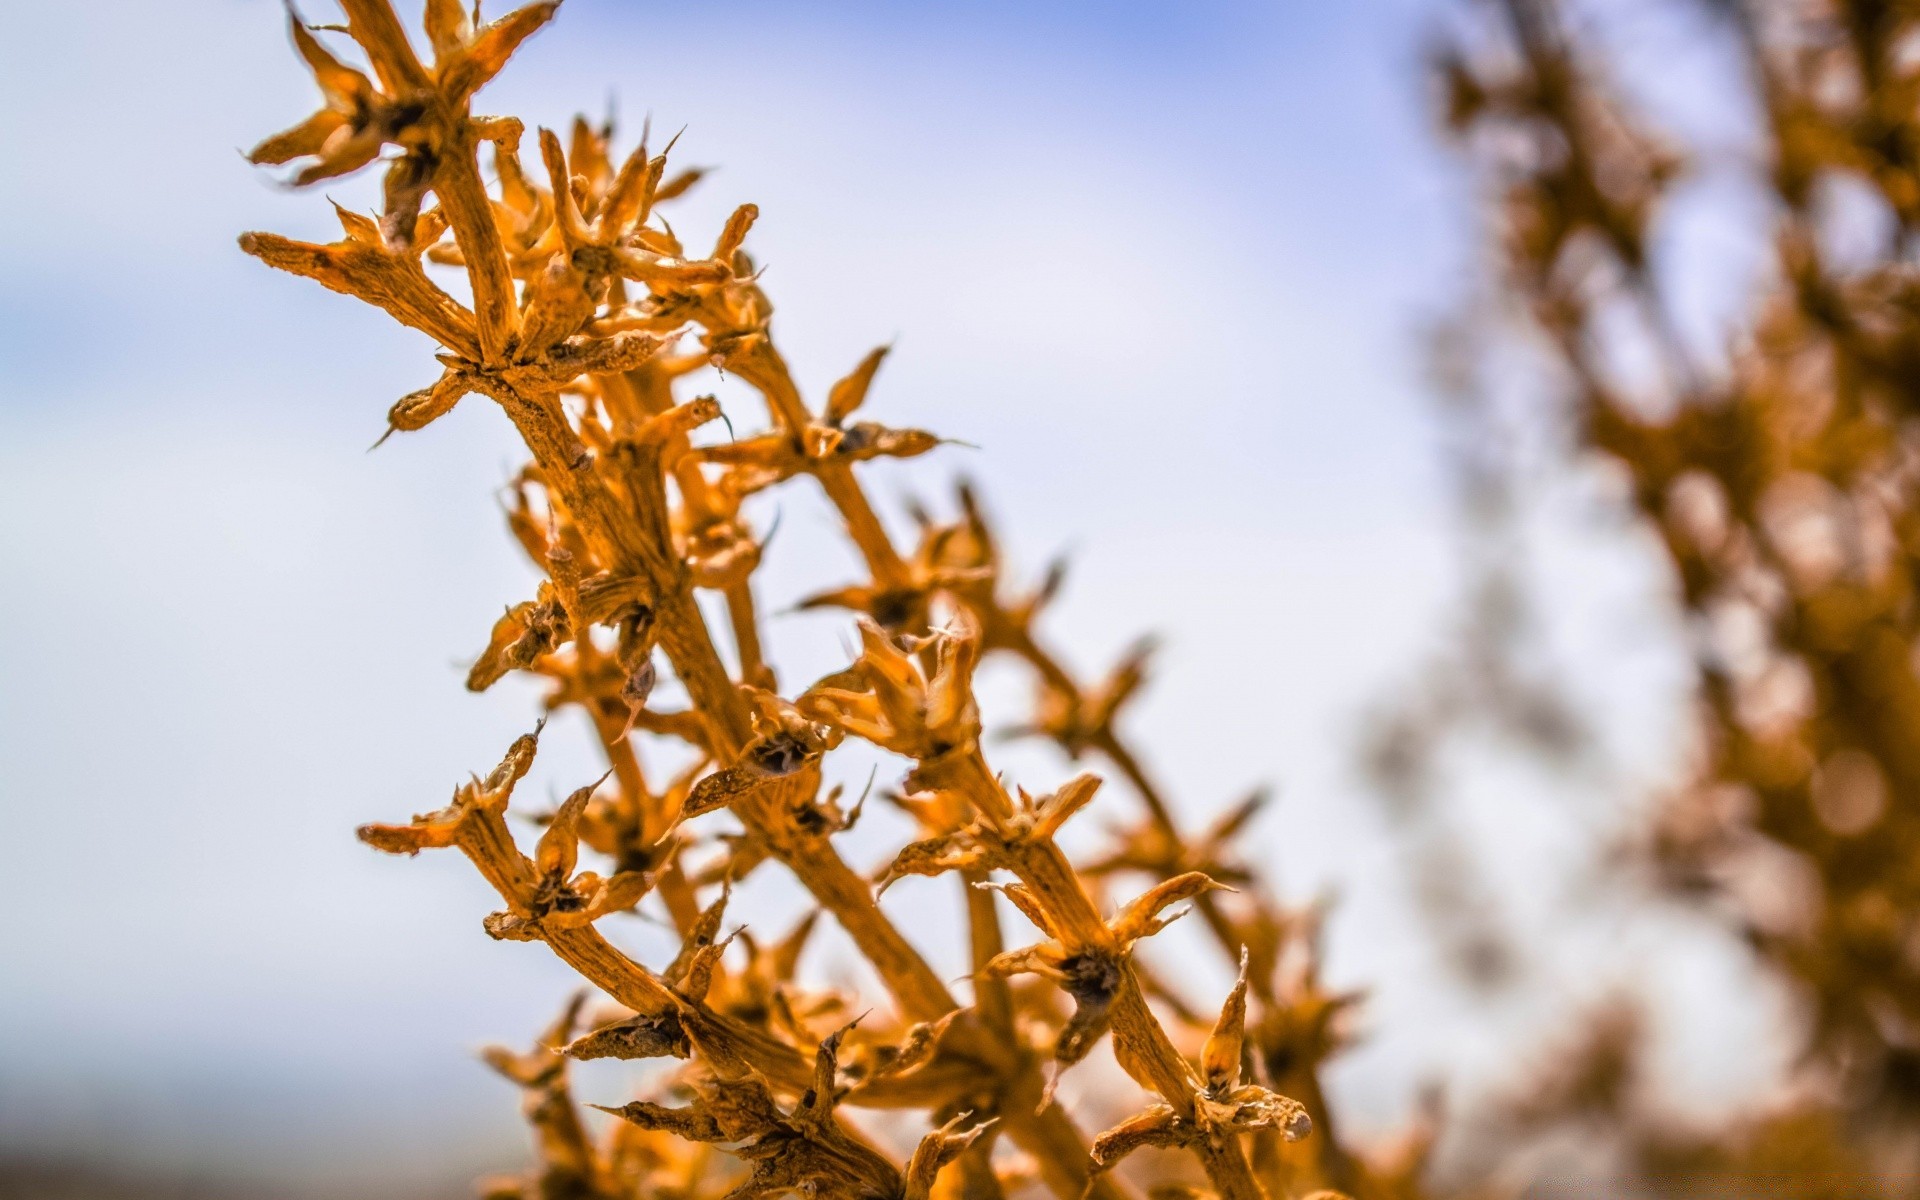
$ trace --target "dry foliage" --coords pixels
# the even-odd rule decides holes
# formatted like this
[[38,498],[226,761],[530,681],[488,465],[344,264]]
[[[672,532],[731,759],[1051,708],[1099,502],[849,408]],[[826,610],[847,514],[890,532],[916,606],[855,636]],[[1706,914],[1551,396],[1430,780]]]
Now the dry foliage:
[[1740,325],[1724,346],[1705,350],[1680,332],[1682,274],[1667,217],[1696,155],[1623,97],[1596,22],[1553,0],[1503,0],[1478,7],[1463,36],[1440,56],[1446,123],[1490,190],[1498,236],[1499,288],[1560,384],[1576,453],[1604,463],[1667,563],[1697,669],[1700,761],[1689,783],[1670,796],[1622,870],[1658,880],[1666,898],[1711,912],[1799,1002],[1801,1051],[1781,1097],[1758,1097],[1730,1128],[1682,1130],[1642,1085],[1648,1034],[1629,1009],[1601,1013],[1554,1067],[1496,1118],[1479,1160],[1500,1164],[1518,1143],[1569,1130],[1607,1146],[1625,1188],[1644,1195],[1911,1196],[1920,1185],[1920,630],[1920,240],[1920,8],[1877,0],[1663,0],[1642,10],[1693,20],[1697,35],[1723,39],[1740,71],[1720,104],[1751,117],[1756,133],[1745,181],[1764,204],[1766,264]]
[[[490,1186],[501,1197],[993,1197],[1041,1187],[1061,1197],[1137,1195],[1122,1160],[1141,1147],[1171,1148],[1150,1173],[1155,1195],[1298,1196],[1328,1187],[1389,1195],[1415,1156],[1373,1172],[1334,1142],[1317,1079],[1346,1002],[1318,985],[1313,914],[1285,911],[1263,893],[1233,844],[1256,802],[1203,831],[1183,830],[1116,724],[1145,675],[1141,654],[1091,684],[1070,674],[1035,629],[1059,575],[1028,592],[1003,575],[993,530],[965,488],[951,522],[917,515],[918,543],[897,546],[861,488],[858,463],[932,451],[936,436],[860,419],[885,351],[872,352],[810,407],[773,341],[769,305],[744,245],[758,210],[740,206],[707,248],[688,250],[659,212],[697,180],[645,144],[619,155],[610,130],[578,121],[567,139],[540,129],[530,170],[519,120],[470,114],[471,99],[558,7],[536,3],[486,24],[455,0],[428,0],[424,61],[386,0],[344,0],[344,27],[292,25],[293,40],[325,97],[321,111],[252,152],[306,185],[379,163],[386,201],[377,219],[340,210],[341,240],[319,246],[253,232],[240,245],[266,263],[371,303],[438,342],[438,378],[392,405],[389,431],[418,431],[474,393],[503,409],[533,457],[516,481],[511,530],[545,578],[497,622],[467,681],[477,691],[518,670],[549,681],[548,709],[583,712],[604,747],[609,775],[568,795],[529,852],[515,842],[506,813],[539,748],[537,728],[437,811],[359,831],[365,843],[398,854],[448,847],[465,855],[501,896],[487,933],[546,945],[620,1009],[574,1004],[531,1051],[491,1057],[524,1091],[541,1158],[531,1176]],[[801,603],[855,613],[860,653],[843,671],[785,690],[762,653],[755,577],[765,538],[741,513],[745,499],[803,477],[826,494],[869,576]],[[1113,765],[1138,794],[1140,817],[1100,862],[1070,863],[1054,835],[1097,795],[1091,774],[1040,797],[1007,785],[984,757],[972,676],[988,654],[1025,662],[1038,684],[1028,732]],[[793,873],[866,957],[888,995],[856,997],[810,986],[794,972],[810,923],[776,942],[722,934],[731,885],[774,864]],[[897,798],[923,831],[872,879],[845,862],[834,840],[859,817],[822,786],[822,760],[850,736],[909,761]],[[958,996],[880,904],[878,891],[902,875],[946,876],[963,895],[973,972]],[[1131,951],[1190,907],[1241,972],[1213,1018],[1175,1000]],[[1092,1136],[1052,1099],[1054,1081],[1110,1036],[1114,1059],[1143,1090],[1139,1114]],[[602,1058],[676,1060],[643,1098],[602,1097],[619,1121],[592,1137],[568,1085],[571,1060]],[[671,963],[639,963],[603,936],[600,923],[646,904],[666,913],[685,942]],[[690,391],[714,368],[745,381],[765,400],[765,430],[705,441],[721,406]],[[923,1137],[896,1152],[860,1128],[861,1108],[921,1112]],[[690,747],[697,767],[670,779],[647,769],[642,740]],[[684,684],[692,706],[674,712],[652,704],[658,659]],[[463,268],[469,303],[434,282],[433,267]],[[722,599],[728,628],[709,628],[695,591]],[[1033,945],[1004,924],[1008,905],[1038,932]],[[1128,903],[1104,904],[1110,880],[1133,880]],[[723,835],[711,815],[724,808],[741,828]],[[340,58],[351,41],[367,70]]]
[[[558,7],[537,3],[486,24],[455,0],[427,0],[425,62],[386,0],[342,0],[346,25],[292,29],[325,107],[252,153],[304,185],[379,164],[386,200],[377,219],[341,210],[342,239],[320,246],[254,232],[240,244],[267,263],[371,303],[438,342],[439,378],[391,406],[388,431],[417,431],[475,393],[504,410],[530,451],[508,520],[542,582],[493,627],[467,685],[480,691],[516,670],[548,681],[547,708],[583,713],[605,751],[608,775],[571,793],[523,851],[505,815],[538,750],[538,727],[440,809],[360,834],[389,853],[457,849],[501,895],[490,936],[543,943],[593,985],[533,1047],[489,1060],[523,1089],[540,1157],[530,1175],[487,1185],[494,1197],[1007,1196],[1404,1197],[1512,1193],[1528,1188],[1526,1149],[1565,1131],[1604,1147],[1623,1195],[1896,1196],[1920,1187],[1920,456],[1920,279],[1912,265],[1920,207],[1920,10],[1888,0],[1727,0],[1708,6],[1741,51],[1764,142],[1755,185],[1772,204],[1772,280],[1737,339],[1709,358],[1674,331],[1672,288],[1649,248],[1687,155],[1648,129],[1603,81],[1603,60],[1546,0],[1496,0],[1440,58],[1448,125],[1495,195],[1503,290],[1565,382],[1578,446],[1610,461],[1669,562],[1698,654],[1703,760],[1629,863],[1715,911],[1804,1002],[1804,1048],[1789,1093],[1712,1132],[1678,1131],[1636,1083],[1646,1033],[1629,1009],[1605,1012],[1512,1101],[1466,1125],[1479,1134],[1444,1187],[1427,1178],[1437,1116],[1369,1157],[1338,1138],[1319,1082],[1353,1000],[1320,984],[1317,912],[1281,908],[1235,846],[1259,801],[1194,831],[1146,774],[1118,719],[1145,677],[1144,651],[1093,683],[1070,674],[1037,628],[1059,573],[1026,590],[1006,575],[990,523],[965,487],[948,521],[915,511],[917,542],[897,545],[861,487],[857,464],[932,452],[937,436],[859,419],[886,351],[875,350],[809,406],[771,337],[769,304],[744,246],[758,210],[742,205],[705,249],[689,251],[659,212],[700,179],[646,146],[617,154],[610,126],[539,132],[531,171],[519,120],[470,114],[471,99]],[[868,576],[801,603],[853,612],[859,654],[828,678],[784,687],[763,653],[755,574],[765,547],[742,502],[804,475],[835,508]],[[1134,821],[1098,860],[1070,861],[1055,835],[1099,794],[1092,774],[1038,796],[1008,785],[983,756],[974,670],[992,654],[1027,665],[1037,688],[1023,731],[1117,770],[1139,804]],[[754,871],[789,870],[864,955],[887,994],[860,997],[812,985],[795,970],[813,918],[775,940],[725,930],[730,888]],[[893,797],[922,831],[871,877],[847,863],[834,842],[861,814],[823,786],[822,760],[851,737],[906,760]],[[972,973],[956,993],[886,911],[880,893],[903,875],[946,877],[963,898]],[[1189,1004],[1132,955],[1188,905],[1239,977],[1217,1006]],[[1441,688],[1430,707],[1492,702],[1535,744],[1564,748],[1578,722],[1505,668],[1492,627],[1467,701]],[[1055,1082],[1109,1039],[1114,1061],[1142,1090],[1138,1114],[1095,1134],[1053,1099]],[[643,1096],[599,1097],[617,1119],[596,1135],[570,1089],[571,1061],[664,1059]],[[599,925],[644,907],[670,919],[684,945],[668,963],[636,962]],[[744,381],[765,400],[765,428],[714,437],[720,404],[693,391],[715,369]],[[1832,253],[1836,188],[1879,212],[1887,231],[1872,254]],[[860,1109],[916,1113],[918,1140],[896,1145],[862,1128]],[[680,711],[653,704],[660,660],[691,698]],[[671,777],[648,765],[662,742],[691,751],[695,766]],[[714,594],[726,628],[710,628],[695,591]],[[434,282],[441,268],[463,272],[465,300]]]

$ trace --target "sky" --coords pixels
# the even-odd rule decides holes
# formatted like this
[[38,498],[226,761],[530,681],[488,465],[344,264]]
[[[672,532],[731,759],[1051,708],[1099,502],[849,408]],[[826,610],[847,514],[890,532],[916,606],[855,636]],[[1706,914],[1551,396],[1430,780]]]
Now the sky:
[[[18,11],[0,51],[1,148],[14,169],[0,174],[0,896],[0,1146],[76,1145],[194,1165],[279,1163],[342,1178],[519,1161],[514,1096],[474,1060],[480,1044],[528,1038],[573,983],[538,947],[491,943],[478,928],[489,897],[462,861],[380,859],[352,841],[355,824],[425,810],[529,725],[537,695],[513,683],[473,697],[459,683],[497,612],[533,586],[499,519],[496,492],[519,457],[508,424],[476,396],[445,421],[368,453],[390,401],[433,377],[426,344],[372,309],[258,266],[233,245],[245,228],[329,238],[327,204],[245,164],[240,151],[313,107],[278,5],[247,0],[107,1]],[[1395,858],[1353,765],[1361,721],[1445,633],[1455,585],[1453,516],[1421,366],[1421,333],[1457,296],[1475,261],[1467,188],[1431,138],[1420,56],[1435,17],[1433,0],[1310,3],[569,3],[478,105],[555,126],[579,110],[682,134],[678,161],[718,167],[672,219],[697,244],[743,199],[761,206],[751,243],[777,307],[776,338],[813,397],[878,343],[896,343],[870,402],[877,417],[968,442],[870,479],[893,520],[910,492],[942,504],[960,474],[977,479],[1026,571],[1070,551],[1070,585],[1048,628],[1081,669],[1097,672],[1141,631],[1165,637],[1155,684],[1131,724],[1181,803],[1200,815],[1267,781],[1281,797],[1256,846],[1289,897],[1338,894],[1330,963],[1338,981],[1379,986],[1373,1026],[1418,1024],[1419,932],[1393,920]],[[1654,680],[1642,575],[1581,560],[1555,569],[1593,581],[1569,601],[1572,654]],[[1343,1066],[1336,1088],[1368,1122],[1389,1124],[1451,1051],[1430,1039],[1382,1036]],[[784,498],[765,592],[795,598],[854,570],[824,507]],[[839,665],[847,634],[834,617],[780,615],[770,639],[791,680]],[[557,726],[532,785],[558,795],[595,774],[581,730]],[[1660,747],[1665,709],[1625,717],[1627,744]],[[1043,780],[1067,768],[1029,750],[1004,759]],[[324,193],[366,207],[371,181],[330,181]],[[772,884],[764,911],[800,901]],[[990,694],[1021,700],[1013,674]]]

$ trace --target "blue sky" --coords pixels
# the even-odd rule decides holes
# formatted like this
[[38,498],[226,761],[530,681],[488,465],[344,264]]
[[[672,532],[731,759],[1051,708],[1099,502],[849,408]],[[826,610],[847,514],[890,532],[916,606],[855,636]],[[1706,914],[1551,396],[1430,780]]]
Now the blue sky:
[[[313,96],[272,3],[121,1],[14,13],[0,63],[7,171],[0,182],[0,699],[0,897],[13,917],[0,937],[0,1125],[18,1137],[114,1135],[139,1152],[222,1161],[290,1150],[337,1170],[343,1146],[370,1163],[433,1145],[464,1161],[515,1161],[513,1098],[471,1058],[481,1041],[526,1036],[571,984],[536,948],[491,944],[479,931],[485,889],[456,861],[380,861],[350,841],[354,823],[426,808],[528,723],[528,689],[466,696],[458,677],[497,612],[531,587],[490,498],[517,457],[507,425],[475,398],[433,429],[366,454],[391,399],[429,380],[427,347],[379,313],[253,264],[232,243],[248,227],[327,237],[331,218],[321,194],[290,194],[237,152],[310,111]],[[1290,895],[1338,886],[1344,899],[1334,965],[1351,982],[1399,977],[1418,950],[1388,927],[1390,858],[1350,766],[1357,717],[1437,635],[1450,585],[1447,500],[1420,382],[1418,334],[1469,271],[1471,224],[1459,182],[1430,143],[1418,57],[1433,14],[1429,0],[1338,3],[645,5],[571,0],[480,104],[549,125],[616,104],[626,130],[685,128],[680,161],[720,167],[673,218],[697,242],[741,199],[762,207],[752,243],[778,308],[776,337],[815,395],[876,343],[898,338],[873,400],[878,414],[976,444],[874,479],[884,502],[976,476],[1031,570],[1065,546],[1077,566],[1053,629],[1090,671],[1147,628],[1169,642],[1156,688],[1135,719],[1157,767],[1197,812],[1271,780],[1284,797],[1262,844]],[[798,596],[853,569],[823,510],[794,498],[766,581],[770,595]],[[1361,1110],[1388,1120],[1410,1094],[1425,1057],[1360,1056],[1345,1086]],[[771,636],[793,679],[836,665],[844,634],[831,618],[785,617]],[[591,761],[576,731],[560,730],[543,762],[558,790]],[[1041,779],[1063,768],[1040,754],[1008,751],[1007,762]],[[370,204],[367,179],[327,185],[342,203]]]

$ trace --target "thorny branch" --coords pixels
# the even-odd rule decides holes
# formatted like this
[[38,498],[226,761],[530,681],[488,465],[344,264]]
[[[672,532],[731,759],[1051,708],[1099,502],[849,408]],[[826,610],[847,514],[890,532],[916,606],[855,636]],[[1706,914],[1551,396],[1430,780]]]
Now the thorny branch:
[[[616,164],[608,127],[538,132],[539,170],[524,168],[520,121],[471,115],[471,99],[558,7],[537,3],[486,24],[454,0],[428,0],[423,23],[433,60],[424,63],[386,0],[345,0],[346,30],[373,74],[347,64],[295,13],[291,33],[326,102],[312,118],[254,149],[256,163],[299,164],[292,181],[306,185],[380,163],[385,205],[376,220],[340,209],[342,240],[320,246],[255,232],[240,245],[269,264],[369,302],[440,343],[438,378],[392,405],[388,432],[419,431],[474,393],[500,405],[531,451],[508,521],[543,576],[535,597],[505,611],[468,679],[476,691],[519,669],[551,680],[549,708],[583,708],[608,758],[609,774],[551,813],[531,857],[517,847],[504,815],[539,746],[537,732],[517,740],[497,769],[458,788],[448,806],[402,825],[366,825],[360,837],[388,852],[457,847],[490,882],[506,907],[485,920],[492,937],[543,942],[627,1012],[581,1032],[578,1003],[535,1052],[494,1061],[527,1090],[543,1163],[528,1192],[626,1197],[669,1185],[689,1195],[930,1196],[948,1168],[966,1195],[997,1195],[1033,1174],[1060,1197],[1130,1195],[1108,1169],[1141,1144],[1189,1150],[1217,1196],[1241,1200],[1365,1182],[1353,1158],[1332,1150],[1304,1160],[1283,1149],[1313,1128],[1305,1107],[1246,1075],[1307,1083],[1333,1045],[1334,1001],[1312,981],[1310,925],[1253,894],[1233,913],[1213,893],[1253,882],[1228,845],[1253,813],[1250,804],[1198,839],[1184,838],[1113,721],[1144,676],[1134,660],[1098,689],[1081,688],[1036,641],[1031,623],[1059,579],[1015,603],[1001,600],[996,544],[969,490],[958,526],[923,521],[911,556],[897,548],[854,474],[858,462],[930,452],[936,436],[856,420],[886,352],[869,354],[813,413],[771,338],[769,304],[743,245],[759,211],[742,205],[705,255],[691,253],[656,211],[695,183],[698,171],[667,176],[667,155],[642,145]],[[871,578],[809,602],[859,609],[863,654],[847,669],[787,698],[762,654],[752,576],[764,549],[742,511],[746,499],[799,475],[811,476],[841,516]],[[822,759],[850,735],[914,760],[901,798],[928,830],[886,873],[953,874],[964,891],[975,970],[971,1005],[961,1005],[831,841],[857,817],[822,789]],[[1037,728],[1069,750],[1103,753],[1140,791],[1149,820],[1103,863],[1076,869],[1052,838],[1097,786],[1085,776],[1046,798],[1010,795],[983,758],[971,671],[989,650],[1025,658],[1043,683]],[[773,947],[720,931],[731,886],[769,858],[786,866],[843,928],[888,989],[893,1012],[856,1021],[846,997],[802,988],[793,971],[809,925]],[[1133,961],[1133,945],[1168,924],[1179,901],[1193,901],[1242,972],[1195,1065],[1148,996],[1197,1027],[1193,1009]],[[681,1059],[662,1087],[690,1103],[628,1102],[605,1146],[588,1138],[566,1084],[567,1058]],[[1159,1101],[1090,1143],[1052,1097],[1058,1075],[1111,1033],[1117,1063]],[[747,381],[767,402],[767,431],[708,446],[693,437],[722,414],[712,397],[681,398],[682,382],[714,366]],[[672,964],[653,970],[614,948],[595,925],[657,893],[686,943]],[[934,1126],[903,1164],[844,1121],[841,1105],[925,1108]],[[695,763],[669,784],[650,784],[634,733],[684,743]],[[706,815],[724,807],[742,824],[716,861],[693,862]],[[1113,916],[1102,915],[1101,881],[1122,870],[1147,875],[1153,886]],[[694,597],[699,588],[723,597],[738,673],[731,673]],[[1035,924],[1046,941],[1007,951],[995,890]],[[687,691],[688,710],[652,708],[656,648]],[[431,280],[428,265],[464,267],[470,306]],[[1073,1009],[1063,1022],[1049,993],[1010,984],[1022,972],[1053,982]],[[1032,1166],[991,1153],[1002,1131]],[[608,861],[608,874],[579,867],[581,845]],[[1045,1055],[1028,1040],[1033,1029],[1052,1029]],[[483,151],[499,186],[483,185]]]

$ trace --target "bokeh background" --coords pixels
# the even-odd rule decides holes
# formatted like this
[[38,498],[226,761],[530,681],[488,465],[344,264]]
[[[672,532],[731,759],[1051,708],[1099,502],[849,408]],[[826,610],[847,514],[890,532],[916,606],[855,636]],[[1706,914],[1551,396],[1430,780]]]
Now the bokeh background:
[[[1534,1020],[1632,977],[1662,997],[1669,1068],[1706,1104],[1764,1075],[1769,1009],[1730,952],[1680,926],[1628,928],[1565,903],[1594,844],[1685,755],[1682,673],[1656,575],[1596,498],[1604,484],[1543,470],[1526,491],[1527,656],[1561,671],[1592,728],[1582,762],[1545,774],[1489,744],[1452,763],[1489,889],[1548,953],[1531,988],[1501,1001],[1450,987],[1405,881],[1406,856],[1360,765],[1369,726],[1456,637],[1468,584],[1453,458],[1425,368],[1431,329],[1477,287],[1479,230],[1465,179],[1435,142],[1422,54],[1445,6],[1433,0],[1110,3],[570,3],[483,95],[481,107],[556,126],[580,111],[682,135],[677,161],[718,167],[674,218],[695,243],[749,198],[782,348],[816,396],[875,343],[897,341],[873,401],[882,417],[965,440],[878,482],[897,519],[909,491],[943,504],[951,478],[976,478],[1028,571],[1068,549],[1074,570],[1048,629],[1091,672],[1148,629],[1166,639],[1153,688],[1131,722],[1183,806],[1198,816],[1270,781],[1279,795],[1254,844],[1286,896],[1334,896],[1326,951],[1335,982],[1371,989],[1363,1042],[1334,1072],[1335,1099],[1358,1130],[1391,1129],[1431,1079],[1490,1086]],[[478,928],[489,897],[462,861],[382,859],[352,841],[355,823],[427,809],[528,725],[537,697],[522,685],[470,697],[459,680],[496,614],[530,587],[493,499],[519,456],[508,424],[476,398],[430,430],[368,452],[390,400],[430,378],[425,340],[346,298],[262,269],[233,246],[243,228],[326,236],[327,206],[246,165],[240,150],[310,111],[312,94],[273,2],[13,5],[0,62],[0,631],[0,1151],[17,1162],[84,1163],[153,1180],[220,1179],[375,1195],[463,1190],[469,1174],[522,1160],[515,1094],[474,1058],[481,1043],[528,1038],[574,983],[539,947],[491,943]],[[845,577],[828,513],[790,496],[762,587],[776,601]],[[1626,22],[1651,82],[1710,125],[1713,64],[1691,62],[1689,30]],[[777,617],[772,652],[793,680],[838,663],[846,626],[830,616]],[[580,729],[555,728],[550,791],[591,762]],[[370,204],[368,180],[326,185],[343,204]],[[753,901],[783,926],[796,899],[776,891]],[[829,944],[809,969],[850,970]]]

